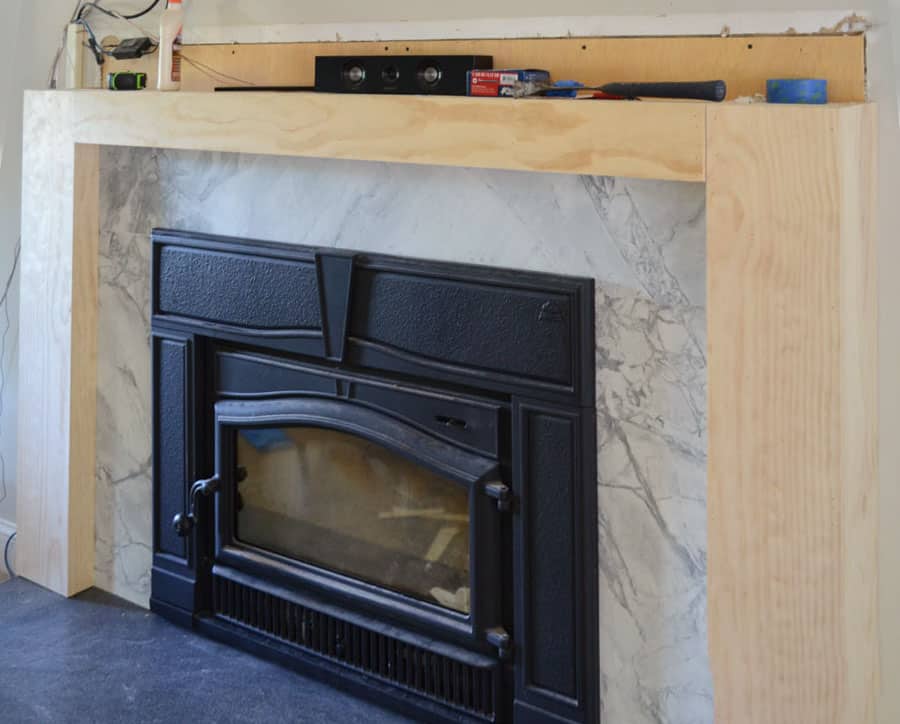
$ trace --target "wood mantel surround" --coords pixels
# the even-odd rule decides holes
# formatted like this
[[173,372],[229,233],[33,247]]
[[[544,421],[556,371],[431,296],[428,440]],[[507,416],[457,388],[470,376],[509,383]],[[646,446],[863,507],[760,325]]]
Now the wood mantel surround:
[[[878,684],[877,558],[878,474],[875,207],[876,112],[864,101],[811,107],[679,102],[607,102],[184,92],[174,93],[30,92],[25,99],[18,486],[18,570],[26,577],[66,596],[93,585],[100,145],[135,146],[651,178],[706,183],[709,370],[708,611],[717,721],[722,724],[867,724],[874,721]],[[829,54],[822,54],[822,76],[828,74]]]

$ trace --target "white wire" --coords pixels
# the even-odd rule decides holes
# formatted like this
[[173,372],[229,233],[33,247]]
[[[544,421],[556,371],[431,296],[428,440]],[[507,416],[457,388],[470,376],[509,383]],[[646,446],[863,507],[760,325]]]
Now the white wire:
[[253,87],[256,83],[232,76],[217,70],[211,66],[200,61],[191,58],[182,52],[181,58],[200,72],[216,82],[221,83],[229,80],[244,84]]
[[76,20],[83,4],[87,0],[77,0],[69,22],[63,27],[61,41],[52,62],[48,79],[47,87],[51,89],[55,89],[57,84],[57,74],[60,60],[64,52],[67,40],[67,33],[68,25]]

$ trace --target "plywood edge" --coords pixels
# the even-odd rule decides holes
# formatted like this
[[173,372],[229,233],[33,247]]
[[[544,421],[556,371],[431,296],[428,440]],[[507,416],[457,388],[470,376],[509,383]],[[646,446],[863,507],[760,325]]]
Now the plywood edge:
[[95,145],[76,144],[74,152],[72,262],[71,358],[69,447],[69,492],[68,575],[67,596],[75,595],[94,585],[97,398],[97,360],[99,293],[99,198],[100,148]]
[[877,215],[877,106],[869,105],[841,110],[839,114],[838,134],[840,145],[842,182],[840,204],[842,222],[841,257],[841,393],[843,509],[842,532],[845,542],[845,610],[852,613],[846,621],[845,637],[847,654],[845,672],[848,691],[855,697],[846,701],[842,720],[875,721],[879,687],[879,521],[878,288],[876,219]]

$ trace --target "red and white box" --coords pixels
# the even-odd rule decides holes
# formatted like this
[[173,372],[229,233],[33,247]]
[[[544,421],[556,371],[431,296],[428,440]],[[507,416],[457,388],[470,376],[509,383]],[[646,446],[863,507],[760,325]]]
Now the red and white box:
[[550,83],[550,73],[544,70],[534,69],[501,69],[497,70],[468,70],[467,92],[469,96],[492,97],[507,97],[528,95],[529,85],[533,85],[534,89]]

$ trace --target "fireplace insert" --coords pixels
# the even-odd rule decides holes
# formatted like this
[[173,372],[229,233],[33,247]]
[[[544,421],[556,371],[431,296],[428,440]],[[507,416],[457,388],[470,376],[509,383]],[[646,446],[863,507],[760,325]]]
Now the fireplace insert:
[[160,230],[153,230],[154,560],[151,607],[170,620],[348,688],[426,722],[595,722],[598,714],[596,442],[594,375],[593,284],[590,280]]

